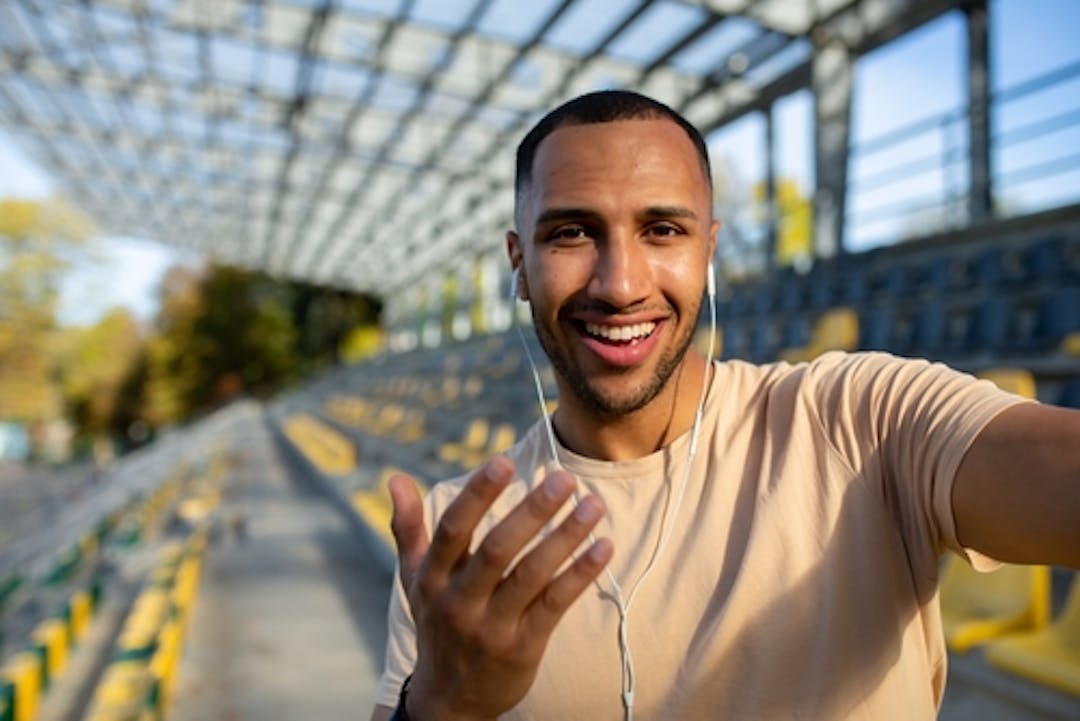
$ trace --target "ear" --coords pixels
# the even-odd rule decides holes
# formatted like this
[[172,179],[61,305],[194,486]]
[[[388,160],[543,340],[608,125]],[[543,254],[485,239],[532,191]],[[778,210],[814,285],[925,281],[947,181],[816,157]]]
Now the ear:
[[714,219],[710,225],[710,231],[707,246],[707,260],[711,260],[715,257],[715,252],[718,236],[722,226],[722,222],[718,219]]
[[528,289],[524,266],[523,250],[521,240],[515,231],[511,230],[506,232],[507,253],[512,270],[518,272],[517,294],[519,299],[528,302]]

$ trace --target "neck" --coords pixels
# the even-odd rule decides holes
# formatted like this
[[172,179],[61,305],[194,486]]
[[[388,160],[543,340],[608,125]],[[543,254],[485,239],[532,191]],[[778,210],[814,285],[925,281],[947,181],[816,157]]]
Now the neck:
[[560,400],[553,422],[563,445],[578,454],[606,461],[618,461],[639,458],[661,449],[692,428],[702,393],[703,384],[707,382],[709,370],[704,357],[691,348],[662,391],[644,407],[631,413],[613,417],[604,416],[587,407],[558,379]]

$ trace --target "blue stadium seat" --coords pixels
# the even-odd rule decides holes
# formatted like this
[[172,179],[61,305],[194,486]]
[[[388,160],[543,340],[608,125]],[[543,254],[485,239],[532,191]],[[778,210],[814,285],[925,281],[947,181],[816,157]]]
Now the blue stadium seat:
[[914,316],[908,348],[916,353],[925,354],[934,354],[947,349],[948,331],[948,319],[945,304],[937,299],[925,303],[919,307]]
[[971,284],[977,287],[993,287],[998,285],[1003,275],[1003,260],[1004,256],[1002,250],[998,248],[990,248],[982,251],[972,259],[968,267],[968,277]]
[[1034,347],[1043,350],[1054,349],[1069,334],[1080,330],[1080,287],[1069,287],[1058,289],[1050,293],[1040,302],[1032,340]]
[[810,342],[812,335],[813,326],[809,318],[802,316],[790,317],[783,330],[781,341],[781,348],[793,348],[807,346]]
[[775,360],[781,347],[781,332],[775,321],[768,318],[763,318],[752,321],[749,336],[749,342],[747,350],[747,357],[752,361],[762,363]]
[[722,328],[722,351],[721,358],[726,359],[741,358],[745,357],[745,345],[746,331],[739,319],[731,321]]
[[910,268],[897,258],[883,270],[880,280],[879,292],[890,298],[900,299],[907,294],[910,287]]
[[1076,375],[1064,384],[1055,405],[1071,408],[1080,409],[1080,375]]
[[927,260],[923,268],[919,279],[921,287],[932,292],[941,292],[963,284],[964,266],[953,253],[943,252]]
[[1026,250],[1024,257],[1025,275],[1028,281],[1035,283],[1048,280],[1053,280],[1067,275],[1066,252],[1066,245],[1065,238],[1061,236],[1052,236],[1041,240]]
[[762,316],[767,315],[772,312],[774,301],[774,288],[767,278],[766,280],[755,283],[750,293],[750,312],[756,316]]
[[972,311],[967,329],[964,350],[970,352],[985,350],[1002,350],[1008,341],[1011,324],[1010,304],[1006,297],[995,295],[980,302]]
[[894,330],[894,313],[891,307],[883,306],[872,309],[860,318],[860,334],[859,347],[863,350],[894,350],[896,346],[893,338]]
[[736,320],[741,319],[748,315],[749,301],[750,296],[749,291],[750,287],[749,283],[743,282],[733,287],[731,295],[728,301],[728,317]]
[[853,254],[844,265],[843,271],[837,275],[838,286],[834,292],[838,304],[857,307],[866,302],[870,294],[869,272],[866,260]]
[[823,310],[833,305],[832,269],[827,263],[819,261],[811,271],[808,282],[807,304],[811,310]]
[[777,309],[781,312],[788,313],[801,310],[806,302],[805,276],[798,274],[790,268],[786,268],[776,277],[777,291]]

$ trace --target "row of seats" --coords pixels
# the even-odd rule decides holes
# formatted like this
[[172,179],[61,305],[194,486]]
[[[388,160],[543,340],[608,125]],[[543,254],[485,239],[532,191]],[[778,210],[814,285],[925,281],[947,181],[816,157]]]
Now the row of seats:
[[909,251],[903,245],[817,261],[807,274],[800,273],[791,268],[782,269],[774,276],[738,283],[727,289],[718,305],[718,318],[722,321],[805,311],[820,311],[835,306],[973,295],[983,296],[1029,289],[1050,289],[1080,284],[1080,236],[1055,235],[1027,241],[1019,240],[992,244],[980,242],[971,246]]
[[723,357],[765,362],[776,359],[784,349],[802,347],[811,343],[815,324],[828,317],[831,323],[840,309],[855,320],[842,347],[847,350],[882,350],[908,356],[921,356],[962,361],[964,357],[980,354],[1042,354],[1058,352],[1080,357],[1080,286],[1059,288],[1040,294],[1017,296],[994,295],[975,301],[933,299],[914,303],[882,303],[860,307],[844,306],[813,315],[801,314],[776,315],[757,318],[730,319],[721,326]]
[[[217,487],[224,467],[220,458],[210,464],[205,474],[193,475],[177,472],[171,474],[146,497],[133,499],[126,508],[110,515],[100,524],[96,532],[82,537],[77,548],[65,549],[49,565],[39,583],[56,584],[74,576],[80,568],[88,571],[89,582],[77,584],[56,615],[41,621],[21,644],[22,650],[8,658],[0,670],[0,721],[32,721],[45,695],[65,670],[72,650],[88,630],[92,613],[97,609],[104,590],[99,564],[101,549],[105,544],[122,548],[144,541],[156,535],[167,522],[170,509],[198,500],[203,504],[216,503],[219,498]],[[141,643],[138,648],[154,652],[147,656],[146,664],[153,658],[158,680],[171,679],[176,667],[180,639],[155,636],[149,642],[133,631],[118,642],[125,649]],[[97,721],[112,721],[123,718],[143,718],[141,706],[121,713],[111,702],[101,701],[102,713],[93,711],[87,718]],[[186,552],[168,554],[152,585],[172,584],[174,578],[171,574],[178,569]],[[185,571],[177,591],[187,604],[194,595],[192,571]],[[149,710],[158,708],[168,689],[166,682],[155,685],[154,706],[144,707]],[[189,548],[200,552],[205,541],[205,528],[189,542]],[[179,615],[169,606],[169,623],[176,625]],[[145,629],[146,623],[131,621],[129,627]],[[128,619],[145,618],[145,613],[139,611]]]

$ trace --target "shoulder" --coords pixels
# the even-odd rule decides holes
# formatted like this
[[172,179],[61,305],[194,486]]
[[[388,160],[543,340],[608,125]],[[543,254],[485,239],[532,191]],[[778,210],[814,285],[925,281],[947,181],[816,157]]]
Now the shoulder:
[[773,398],[839,388],[863,387],[887,380],[896,374],[924,372],[932,365],[924,360],[904,359],[882,352],[828,352],[811,361],[794,364],[781,361],[761,365],[735,360],[720,364],[721,372],[717,374],[717,384],[723,386],[723,393],[764,394]]
[[803,394],[818,402],[839,400],[845,397],[874,395],[926,387],[941,383],[974,381],[972,377],[941,364],[915,358],[904,358],[881,352],[862,352],[848,353],[839,351],[826,353],[811,361],[793,365],[779,363],[774,365],[777,378],[775,385],[778,392],[795,392]]

